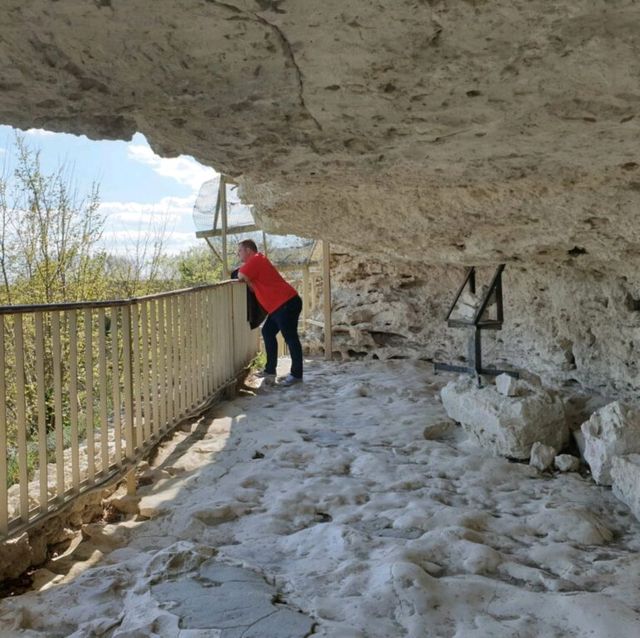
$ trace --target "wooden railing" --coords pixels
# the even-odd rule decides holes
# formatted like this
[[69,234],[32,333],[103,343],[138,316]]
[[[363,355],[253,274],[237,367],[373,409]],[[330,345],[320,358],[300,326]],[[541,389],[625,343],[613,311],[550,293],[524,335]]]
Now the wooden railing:
[[217,391],[229,384],[252,359],[258,350],[258,335],[246,322],[246,294],[244,284],[225,283],[119,301],[67,303],[55,305],[0,307],[0,505],[0,540],[55,512],[81,494],[130,471],[158,440],[185,418],[201,409]]

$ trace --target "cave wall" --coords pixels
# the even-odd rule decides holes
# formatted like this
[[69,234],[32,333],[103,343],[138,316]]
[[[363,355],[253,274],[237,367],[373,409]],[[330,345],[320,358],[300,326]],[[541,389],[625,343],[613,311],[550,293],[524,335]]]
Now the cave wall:
[[[550,384],[577,383],[600,393],[631,398],[640,388],[638,349],[640,345],[640,311],[633,302],[640,297],[640,278],[637,267],[630,266],[626,276],[579,263],[589,257],[580,255],[567,255],[564,261],[551,267],[547,264],[509,264],[503,274],[503,289],[505,321],[502,331],[483,331],[483,357],[485,365],[507,366],[540,374]],[[332,279],[334,352],[344,357],[364,356],[382,359],[404,357],[456,363],[466,358],[468,333],[463,329],[447,327],[444,318],[466,271],[455,266],[429,266],[357,256],[335,248],[332,258]],[[489,282],[493,269],[486,267],[478,269],[478,286]],[[318,330],[310,332],[310,346],[318,349],[322,346]]]
[[188,154],[232,177],[265,230],[328,240],[341,245],[354,257],[342,256],[335,288],[337,329],[352,341],[345,349],[398,357],[408,352],[446,360],[464,351],[463,338],[445,330],[441,317],[464,266],[507,263],[505,282],[507,322],[502,332],[487,339],[487,352],[513,363],[621,391],[638,386],[634,357],[638,320],[626,300],[634,297],[640,254],[640,4],[634,0],[379,0],[298,0],[156,0],[153,4],[120,0],[3,0],[0,38],[0,122],[24,128],[34,127],[124,140],[140,130],[161,155]]

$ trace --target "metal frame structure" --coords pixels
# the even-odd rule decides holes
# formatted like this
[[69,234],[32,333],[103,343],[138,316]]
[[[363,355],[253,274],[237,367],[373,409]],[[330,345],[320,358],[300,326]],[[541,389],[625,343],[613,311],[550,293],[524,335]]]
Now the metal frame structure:
[[[224,280],[229,279],[228,260],[228,235],[237,234],[261,231],[265,255],[267,251],[266,233],[256,224],[245,224],[234,226],[228,226],[228,208],[226,194],[226,185],[234,182],[224,175],[220,175],[220,181],[217,195],[212,228],[196,232],[196,237],[205,239],[215,255],[222,263],[223,275]],[[322,241],[322,263],[324,322],[320,323],[309,319],[309,266],[318,245],[316,241],[304,263],[293,267],[287,267],[277,266],[282,270],[303,270],[302,289],[303,308],[302,323],[306,330],[307,323],[322,327],[324,332],[324,348],[326,360],[331,360],[333,347],[332,334],[330,251],[329,241]],[[221,255],[208,239],[213,237],[221,237],[222,241]],[[280,345],[284,349],[284,341]],[[220,220],[220,228],[217,227]]]
[[[468,366],[463,366],[444,363],[434,363],[434,371],[456,372],[474,374],[478,379],[480,375],[488,375],[493,376],[505,373],[517,378],[519,373],[513,371],[483,367],[482,356],[482,330],[501,330],[504,320],[502,285],[502,274],[506,264],[500,264],[496,269],[491,281],[476,310],[472,319],[451,319],[451,315],[456,307],[461,295],[467,286],[472,294],[476,294],[476,267],[470,267],[449,308],[445,319],[449,327],[454,327],[472,329],[468,342]],[[482,319],[493,296],[496,306],[496,319]]]

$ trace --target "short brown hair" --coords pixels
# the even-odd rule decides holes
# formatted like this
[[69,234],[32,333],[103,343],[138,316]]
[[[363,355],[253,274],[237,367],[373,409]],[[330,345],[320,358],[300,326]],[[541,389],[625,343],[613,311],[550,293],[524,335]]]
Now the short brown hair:
[[239,242],[239,246],[242,246],[251,250],[254,252],[258,252],[258,249],[256,243],[251,239],[247,239]]

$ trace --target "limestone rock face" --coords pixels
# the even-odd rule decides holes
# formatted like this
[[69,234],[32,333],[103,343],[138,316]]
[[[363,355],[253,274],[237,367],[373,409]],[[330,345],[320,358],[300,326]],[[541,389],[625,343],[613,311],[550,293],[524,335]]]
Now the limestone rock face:
[[532,445],[537,442],[560,450],[568,438],[568,430],[564,420],[564,409],[561,401],[541,388],[530,386],[528,392],[516,397],[508,397],[498,393],[493,385],[487,385],[479,389],[470,377],[462,376],[446,385],[441,392],[443,405],[449,417],[459,422],[472,439],[482,446],[496,454],[519,459],[529,459]]
[[[509,264],[503,273],[503,286],[505,322],[501,331],[484,331],[483,336],[483,357],[485,364],[535,373],[554,384],[566,383],[590,387],[609,395],[634,398],[640,388],[640,369],[636,350],[640,331],[640,313],[631,309],[628,299],[640,297],[640,280],[605,269],[580,269],[579,257],[567,258],[563,264]],[[334,348],[336,353],[366,355],[379,358],[407,357],[454,363],[467,354],[468,330],[448,327],[445,321],[446,312],[464,276],[464,269],[445,265],[436,266],[376,259],[360,254],[349,254],[337,247],[331,261],[333,308]],[[320,350],[323,345],[320,330],[309,329],[306,340]],[[481,268],[478,281],[488,280],[493,268]],[[318,306],[316,319],[323,318]]]
[[630,455],[616,456],[612,457],[611,462],[611,475],[614,494],[629,507],[636,518],[640,521],[640,455],[636,454],[628,454]]
[[593,478],[598,483],[604,485],[612,485],[611,469],[613,457],[640,452],[640,413],[631,407],[615,401],[596,411],[587,422],[583,423],[581,428],[585,441],[584,457],[590,467]]
[[238,179],[245,197],[268,228],[333,240],[359,250],[426,262],[489,263],[517,260],[560,261],[570,254],[605,263],[637,257],[640,240],[640,176],[637,66],[640,48],[640,7],[631,0],[593,0],[464,2],[366,1],[211,0],[186,5],[175,0],[155,0],[151,16],[147,4],[112,0],[85,2],[38,0],[4,0],[0,38],[0,121],[24,128],[38,127],[104,138],[127,138],[139,129],[162,155],[187,153]]

